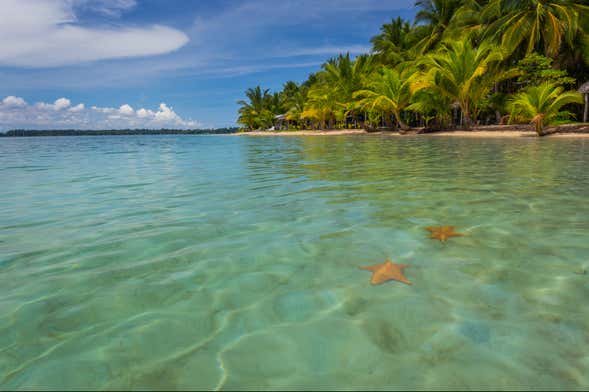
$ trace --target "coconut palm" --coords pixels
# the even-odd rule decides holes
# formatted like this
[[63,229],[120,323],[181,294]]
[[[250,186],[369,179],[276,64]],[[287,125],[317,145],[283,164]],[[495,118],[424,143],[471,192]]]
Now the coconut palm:
[[262,125],[262,121],[261,117],[265,108],[265,106],[268,100],[269,93],[269,89],[262,90],[260,86],[246,90],[245,94],[249,101],[249,102],[242,100],[236,102],[240,105],[238,123],[246,126],[246,128],[250,130],[257,129]]
[[330,84],[319,82],[313,85],[309,90],[303,112],[300,115],[301,118],[310,120],[314,122],[321,128],[332,128],[335,124],[337,120],[343,117],[344,111],[341,104],[338,103],[338,96],[336,90]]
[[385,118],[393,115],[398,124],[401,129],[407,129],[408,127],[403,121],[400,113],[410,105],[412,95],[416,91],[411,88],[417,76],[416,70],[412,68],[398,69],[392,69],[384,66],[379,72],[375,74],[365,89],[360,90],[354,93],[354,97],[358,100],[359,107],[372,113],[376,113],[380,112],[384,114]]
[[381,28],[381,33],[371,39],[371,42],[373,46],[372,50],[379,62],[383,64],[393,66],[404,61],[410,56],[409,52],[412,47],[412,31],[411,24],[400,17],[398,17],[389,23],[384,24]]
[[406,109],[421,115],[425,121],[425,127],[430,126],[430,121],[435,119],[435,126],[442,128],[449,125],[451,118],[451,100],[447,97],[438,93],[432,89],[422,89],[414,94],[411,104]]
[[558,57],[554,60],[557,67],[561,69],[566,69],[570,75],[581,81],[589,80],[589,23],[588,21],[586,29],[579,27],[571,43],[566,42],[562,47]]
[[311,85],[305,106],[304,116],[318,122],[322,125],[333,126],[336,122],[340,122],[354,111],[353,93],[362,87],[374,68],[373,57],[366,55],[358,56],[355,60],[351,59],[349,53],[331,59],[322,66],[323,70],[314,75],[315,81]]
[[418,23],[426,23],[422,25],[425,35],[417,45],[421,49],[421,53],[425,53],[435,48],[443,39],[445,31],[448,29],[457,10],[464,4],[464,0],[417,0],[415,3],[416,7],[420,8],[416,15],[415,20]]
[[566,42],[571,45],[579,27],[579,14],[589,12],[589,7],[573,0],[490,0],[482,14],[487,20],[494,20],[488,25],[487,36],[494,38],[511,53],[520,48],[527,54],[531,53],[536,50],[540,50],[549,57],[556,57],[563,43]]
[[323,81],[333,89],[335,94],[338,98],[338,103],[347,109],[352,101],[352,96],[354,92],[361,88],[364,82],[368,76],[374,69],[372,57],[366,55],[358,56],[355,60],[351,60],[349,53],[331,59],[323,65],[324,72],[322,73]]
[[301,116],[304,111],[305,104],[307,100],[308,88],[305,86],[300,86],[293,82],[288,82],[284,87],[283,92],[284,98],[284,104],[286,111],[286,119],[290,122],[300,123]]
[[538,86],[533,86],[514,96],[510,102],[512,115],[511,116],[512,120],[516,118],[526,120],[530,120],[539,136],[544,136],[543,128],[545,124],[549,124],[554,121],[557,117],[567,117],[571,113],[560,110],[566,104],[576,103],[583,104],[582,96],[578,92],[570,91],[563,92],[563,88],[550,83],[544,83]]
[[241,107],[238,109],[239,115],[237,122],[243,125],[250,130],[265,128],[272,126],[275,116],[282,113],[284,109],[282,94],[278,93],[271,94],[268,89],[262,90],[259,85],[255,88],[250,88],[245,92],[248,101],[241,100],[237,102]]
[[472,116],[476,113],[479,102],[490,90],[494,84],[516,75],[515,71],[509,70],[505,71],[498,67],[499,63],[504,57],[504,53],[499,49],[484,45],[474,48],[469,40],[445,42],[439,51],[425,57],[421,63],[429,69],[426,84],[431,88],[450,99],[458,103],[463,115],[465,128],[469,128],[472,124]]
[[448,27],[444,32],[444,37],[447,39],[462,39],[467,37],[471,38],[474,42],[480,42],[482,33],[489,21],[482,18],[482,11],[488,3],[488,0],[463,0],[460,7],[455,11]]

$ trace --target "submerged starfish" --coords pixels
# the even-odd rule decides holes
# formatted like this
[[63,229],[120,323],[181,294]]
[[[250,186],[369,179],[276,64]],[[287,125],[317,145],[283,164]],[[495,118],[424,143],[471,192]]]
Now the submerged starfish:
[[389,280],[396,280],[410,285],[411,283],[403,274],[403,270],[409,265],[401,264],[396,264],[389,260],[388,260],[383,263],[371,266],[361,267],[361,269],[373,272],[371,280],[371,284],[378,285],[383,283]]
[[441,241],[445,241],[449,238],[455,236],[464,236],[464,234],[460,233],[454,231],[455,227],[453,226],[442,226],[438,227],[429,227],[425,228],[431,233],[431,239],[437,239]]

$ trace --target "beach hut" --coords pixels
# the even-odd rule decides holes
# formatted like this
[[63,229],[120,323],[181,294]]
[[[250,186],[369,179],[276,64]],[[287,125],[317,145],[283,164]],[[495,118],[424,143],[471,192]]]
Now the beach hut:
[[276,115],[274,118],[274,128],[277,130],[281,130],[288,129],[288,121],[287,116],[286,114],[282,114],[280,115]]
[[581,86],[578,91],[582,94],[584,95],[585,104],[584,108],[583,123],[587,123],[589,119],[589,81],[588,81]]

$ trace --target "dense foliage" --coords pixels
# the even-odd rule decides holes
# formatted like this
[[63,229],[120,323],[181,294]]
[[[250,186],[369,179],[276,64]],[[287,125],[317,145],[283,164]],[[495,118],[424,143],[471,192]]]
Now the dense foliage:
[[414,22],[397,18],[382,26],[380,34],[372,38],[372,53],[352,58],[346,53],[329,60],[303,83],[287,82],[282,91],[272,93],[258,86],[246,92],[247,100],[239,101],[239,122],[245,130],[270,129],[317,129],[374,127],[403,128],[424,126],[437,128],[458,127],[469,128],[478,124],[498,124],[531,121],[540,134],[544,125],[568,118],[580,118],[582,98],[574,90],[589,79],[589,0],[416,0],[418,11]]

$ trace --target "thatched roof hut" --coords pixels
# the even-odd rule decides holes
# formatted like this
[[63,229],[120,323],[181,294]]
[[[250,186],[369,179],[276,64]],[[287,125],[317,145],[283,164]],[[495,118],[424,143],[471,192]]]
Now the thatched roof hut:
[[588,122],[589,118],[589,81],[581,85],[581,86],[578,91],[582,94],[584,94],[585,103],[583,119],[583,122]]

